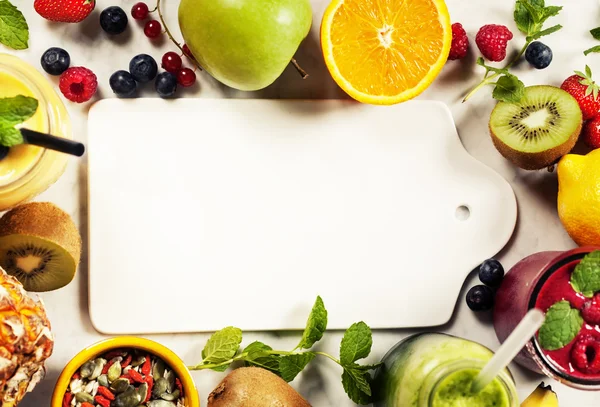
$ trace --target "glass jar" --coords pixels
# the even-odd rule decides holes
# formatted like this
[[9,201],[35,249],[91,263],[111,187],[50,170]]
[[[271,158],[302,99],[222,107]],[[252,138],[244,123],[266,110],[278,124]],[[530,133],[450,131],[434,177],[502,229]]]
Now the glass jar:
[[[34,146],[28,145],[20,145],[9,149],[7,156],[0,161],[0,211],[4,211],[29,200],[43,192],[58,180],[65,170],[68,162],[68,155]],[[59,137],[71,139],[72,135],[70,118],[64,104],[54,89],[53,84],[32,66],[15,56],[0,53],[0,98],[11,97],[18,95],[30,96],[38,100],[39,104],[36,115],[21,125],[32,130],[53,135]]]

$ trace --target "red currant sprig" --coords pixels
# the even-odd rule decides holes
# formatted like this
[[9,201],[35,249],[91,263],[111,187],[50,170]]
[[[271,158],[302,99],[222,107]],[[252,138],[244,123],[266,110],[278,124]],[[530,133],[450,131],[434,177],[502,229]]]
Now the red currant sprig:
[[132,17],[136,20],[143,20],[147,18],[149,14],[149,9],[146,3],[140,2],[135,4],[132,8],[131,13]]
[[144,28],[144,32],[147,37],[150,38],[155,38],[159,36],[162,32],[162,27],[160,22],[156,20],[151,20],[146,23],[146,24]]

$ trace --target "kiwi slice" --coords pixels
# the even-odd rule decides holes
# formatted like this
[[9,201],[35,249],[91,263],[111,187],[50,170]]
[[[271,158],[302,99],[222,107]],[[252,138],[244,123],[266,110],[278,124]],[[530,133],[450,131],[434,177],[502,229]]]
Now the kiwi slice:
[[549,166],[556,162],[559,158],[571,151],[576,143],[582,128],[582,112],[576,100],[568,93],[562,89],[551,86],[533,86],[525,88],[525,93],[520,102],[516,103],[499,102],[492,112],[489,125],[493,143],[501,154],[518,167],[528,170],[538,170]]
[[0,220],[0,266],[9,274],[17,278],[27,291],[39,292],[50,291],[63,287],[73,280],[80,259],[82,243],[78,229],[68,214],[53,204],[41,202],[35,202],[19,206],[6,213]]

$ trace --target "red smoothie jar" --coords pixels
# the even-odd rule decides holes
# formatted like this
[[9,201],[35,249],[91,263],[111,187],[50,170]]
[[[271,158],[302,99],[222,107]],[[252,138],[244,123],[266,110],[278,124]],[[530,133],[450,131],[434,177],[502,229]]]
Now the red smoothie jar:
[[[540,252],[526,257],[510,269],[497,292],[493,318],[495,331],[502,344],[529,310],[535,307],[545,312],[556,302],[564,300],[569,301],[572,307],[581,310],[585,302],[592,300],[576,292],[570,284],[571,273],[584,256],[593,251],[600,250],[600,247],[582,247],[567,251],[554,251]],[[585,372],[577,368],[573,363],[571,351],[580,338],[592,336],[600,342],[600,326],[584,323],[578,335],[571,343],[560,349],[551,351],[542,349],[537,339],[537,335],[523,348],[515,360],[520,365],[535,372],[544,374],[568,386],[584,390],[600,390],[600,373]],[[600,364],[600,354],[596,354],[590,347],[589,360],[597,359]]]

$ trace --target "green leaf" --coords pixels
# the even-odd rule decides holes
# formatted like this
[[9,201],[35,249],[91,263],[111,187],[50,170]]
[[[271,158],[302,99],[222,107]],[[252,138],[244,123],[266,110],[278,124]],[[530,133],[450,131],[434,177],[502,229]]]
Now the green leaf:
[[595,292],[600,291],[600,251],[593,251],[585,256],[577,265],[571,275],[571,284],[574,290],[582,294],[587,297],[593,297]]
[[372,397],[368,394],[361,390],[361,389],[357,383],[354,376],[345,369],[343,370],[342,377],[342,381],[343,387],[346,393],[351,400],[355,403],[361,405],[367,405],[371,403]]
[[521,32],[526,35],[532,35],[537,31],[539,31],[539,27],[538,20],[542,17],[543,13],[544,1],[526,0],[517,0],[515,5],[514,18],[516,25]]
[[202,352],[203,362],[205,364],[216,364],[223,363],[233,358],[239,349],[242,339],[242,332],[239,328],[231,327],[227,327],[214,333],[209,339]]
[[302,349],[309,349],[322,338],[327,327],[328,317],[327,311],[325,308],[322,298],[318,296],[309,316],[302,338],[297,348]]
[[600,27],[593,29],[590,32],[594,39],[599,40],[600,40]]
[[284,380],[287,382],[293,381],[296,376],[314,359],[316,353],[310,352],[306,352],[302,353],[296,354],[291,355],[281,356],[279,362],[279,371],[282,378]]
[[509,103],[515,103],[519,102],[524,95],[525,87],[523,83],[516,77],[512,75],[506,75],[501,77],[500,77],[496,83],[496,86],[492,94],[493,98],[497,100]]
[[563,28],[563,26],[559,24],[538,32],[531,36],[528,36],[527,39],[528,42],[536,40],[540,38],[551,34],[558,31]]
[[496,73],[510,75],[508,69],[502,68],[498,68],[486,65],[485,60],[481,57],[480,57],[476,60],[477,65],[484,67],[486,69],[486,73],[491,71]]
[[0,144],[1,144],[7,147],[12,147],[23,143],[23,138],[21,132],[12,125],[8,125],[4,123],[0,123]]
[[600,53],[600,46],[596,46],[584,51],[584,55],[586,56],[592,53]]
[[0,98],[0,123],[13,126],[24,122],[34,115],[38,108],[38,101],[34,98],[18,95],[18,96],[7,98]]
[[583,324],[583,319],[578,309],[573,309],[568,301],[560,301],[551,306],[546,313],[546,317],[544,322],[538,333],[538,339],[541,347],[546,350],[554,350],[561,349],[572,341],[578,334]]
[[341,342],[340,349],[340,362],[343,366],[352,364],[356,361],[367,357],[371,351],[372,343],[372,333],[370,328],[363,322],[358,322],[349,327],[346,331]]
[[549,18],[558,15],[563,8],[562,6],[548,6],[543,9],[542,17],[540,21],[542,24]]
[[364,393],[369,396],[372,396],[372,393],[369,381],[370,379],[370,375],[368,372],[358,368],[357,369],[358,365],[353,365],[349,366],[345,366],[344,369],[352,378],[355,382],[356,386]]
[[7,0],[0,0],[0,42],[8,47],[17,50],[28,49],[29,33],[28,25],[22,13]]
[[242,352],[248,355],[244,358],[246,366],[254,366],[263,368],[279,374],[279,370],[280,356],[268,354],[267,352],[272,350],[271,347],[261,342],[256,341],[248,345]]

